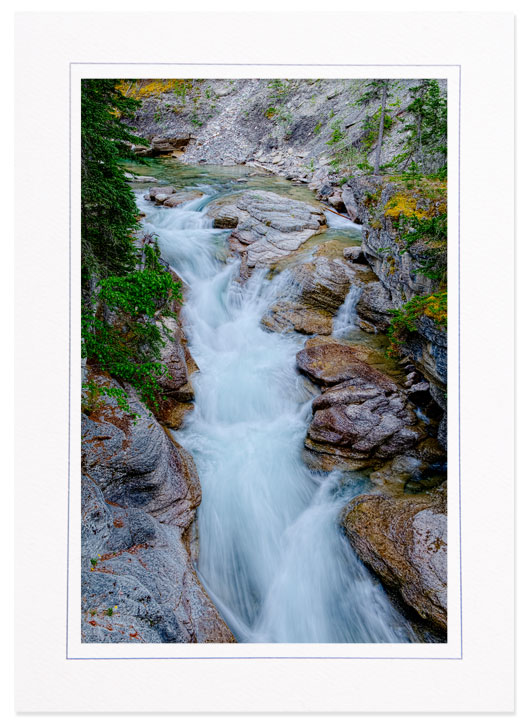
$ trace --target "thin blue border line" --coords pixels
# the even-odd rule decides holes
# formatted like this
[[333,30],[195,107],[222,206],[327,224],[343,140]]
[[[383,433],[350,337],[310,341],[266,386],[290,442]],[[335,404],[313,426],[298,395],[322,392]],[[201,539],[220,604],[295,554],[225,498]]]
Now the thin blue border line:
[[463,658],[463,615],[462,602],[463,593],[462,588],[463,584],[462,571],[462,539],[461,476],[462,472],[461,465],[461,313],[461,289],[460,285],[461,271],[461,218],[460,214],[461,202],[461,113],[462,69],[460,64],[459,68],[458,109],[458,496],[459,518],[459,566],[460,624],[460,646],[461,658]]
[[[461,64],[339,64],[275,63],[237,63],[143,62],[96,62],[70,61],[69,66],[69,368],[68,391],[68,505],[66,550],[67,554],[66,571],[66,660],[227,660],[328,660],[370,660],[463,660],[462,559],[461,494],[461,407],[460,372],[461,368],[460,343],[461,338],[460,299],[460,213],[461,191],[460,181],[461,159],[460,147],[461,137]],[[72,236],[71,232],[72,184],[72,120],[71,116],[72,96],[72,65],[157,65],[180,66],[221,66],[302,67],[457,67],[459,72],[458,101],[458,454],[459,534],[460,645],[460,657],[410,657],[320,656],[243,656],[162,657],[68,657],[69,616],[69,549],[70,527],[71,445],[71,367],[72,363],[71,344],[71,276]]]
[[461,68],[461,64],[356,64],[334,63],[319,64],[299,63],[236,63],[212,62],[208,63],[196,62],[136,62],[91,62],[78,61],[74,62],[70,62],[70,66],[75,65],[157,65],[180,66],[231,66],[240,67],[244,66],[253,67],[259,66],[264,67],[268,66],[287,67],[416,67],[454,67]]
[[70,502],[71,482],[71,386],[72,364],[72,335],[71,331],[72,323],[72,282],[71,278],[72,266],[72,178],[72,66],[70,62],[69,69],[69,164],[68,168],[69,174],[69,208],[68,212],[69,240],[68,270],[69,274],[69,298],[68,309],[69,313],[68,328],[68,338],[69,342],[68,347],[69,371],[68,380],[68,454],[67,452],[68,466],[67,507],[67,563],[66,570],[67,574],[66,581],[66,640],[65,644],[66,654],[68,660],[69,630],[69,571],[70,549],[70,516],[71,506]]

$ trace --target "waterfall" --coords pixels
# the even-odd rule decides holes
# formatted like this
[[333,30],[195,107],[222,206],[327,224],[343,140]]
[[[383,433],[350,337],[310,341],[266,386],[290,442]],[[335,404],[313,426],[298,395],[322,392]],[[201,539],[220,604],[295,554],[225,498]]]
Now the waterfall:
[[338,338],[344,338],[348,333],[357,328],[357,318],[356,307],[362,292],[362,288],[356,284],[352,284],[344,301],[333,320],[333,329],[332,336]]
[[[195,409],[187,416],[184,427],[172,434],[194,457],[202,485],[202,503],[198,512],[199,542],[198,575],[237,638],[246,642],[400,642],[413,640],[411,629],[391,604],[384,591],[354,553],[340,527],[340,515],[345,504],[367,484],[362,474],[314,473],[302,461],[303,440],[311,417],[310,395],[295,369],[295,356],[304,343],[303,335],[268,332],[259,323],[267,308],[286,289],[286,271],[269,280],[264,270],[257,270],[243,287],[238,283],[239,261],[221,261],[229,232],[213,229],[203,210],[206,198],[172,209],[152,206],[139,197],[138,204],[146,212],[145,229],[157,236],[162,255],[190,287],[182,312],[190,349],[201,371],[191,378],[195,391]],[[344,304],[347,326],[355,305],[349,296]]]

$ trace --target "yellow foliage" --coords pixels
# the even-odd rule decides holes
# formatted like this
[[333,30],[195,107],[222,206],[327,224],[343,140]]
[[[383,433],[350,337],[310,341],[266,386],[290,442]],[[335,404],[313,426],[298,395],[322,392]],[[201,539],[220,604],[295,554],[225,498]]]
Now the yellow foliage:
[[429,211],[425,209],[418,209],[417,206],[418,199],[406,193],[401,192],[394,195],[386,206],[384,215],[392,219],[399,219],[400,215],[402,214],[407,217],[416,216],[418,219],[429,218],[431,215]]
[[139,99],[147,98],[153,96],[172,91],[178,95],[183,95],[192,88],[192,81],[184,79],[142,79],[137,81],[121,80],[116,86],[124,95]]

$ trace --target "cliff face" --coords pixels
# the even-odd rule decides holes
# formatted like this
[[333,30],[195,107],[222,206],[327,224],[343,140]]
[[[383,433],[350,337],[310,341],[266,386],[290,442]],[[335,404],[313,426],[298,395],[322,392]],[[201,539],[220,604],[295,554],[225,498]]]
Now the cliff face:
[[433,296],[440,290],[440,280],[425,270],[430,259],[434,270],[446,270],[447,252],[446,240],[426,239],[423,233],[413,244],[408,241],[415,224],[431,220],[447,213],[446,185],[441,182],[428,182],[411,187],[405,182],[388,183],[376,177],[355,177],[347,182],[363,225],[362,253],[382,284],[369,284],[356,308],[362,319],[381,329],[387,330],[392,321],[392,311],[417,298],[430,299],[430,305],[421,304],[421,310],[411,319],[411,326],[398,342],[399,352],[409,358],[428,381],[430,394],[443,413],[437,440],[446,448],[447,338],[446,329],[446,315],[432,305]]
[[[182,155],[186,163],[229,164],[258,164],[282,175],[312,183],[319,189],[337,178],[338,172],[347,164],[367,163],[374,165],[375,143],[369,124],[376,124],[380,99],[361,100],[368,89],[366,80],[332,79],[211,79],[179,81],[142,81],[138,84],[123,82],[121,89],[142,99],[142,105],[134,119],[134,126],[152,145],[138,150],[143,155]],[[417,82],[402,79],[389,82],[388,115],[383,143],[381,164],[389,164],[400,154],[406,141],[405,121],[409,120],[407,110],[412,100],[410,90]],[[441,161],[432,155],[424,158],[425,171],[436,171]],[[441,93],[446,93],[446,82],[439,81]]]

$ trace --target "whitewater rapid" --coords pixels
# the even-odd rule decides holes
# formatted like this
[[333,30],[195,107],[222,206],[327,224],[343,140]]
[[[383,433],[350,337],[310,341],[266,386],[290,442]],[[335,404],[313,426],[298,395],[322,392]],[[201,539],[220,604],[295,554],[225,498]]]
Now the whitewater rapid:
[[[173,436],[194,456],[202,487],[202,503],[198,512],[199,548],[198,575],[239,642],[411,642],[413,635],[404,618],[392,606],[383,589],[357,558],[340,528],[341,509],[367,484],[362,474],[316,473],[306,468],[301,455],[305,433],[311,417],[311,393],[295,367],[295,356],[306,338],[296,333],[267,332],[259,322],[272,302],[287,293],[287,271],[268,279],[264,270],[257,270],[244,286],[238,282],[239,261],[225,261],[224,249],[229,232],[215,229],[203,210],[216,190],[206,189],[208,196],[177,208],[156,207],[137,196],[138,204],[145,213],[144,230],[157,236],[162,255],[189,287],[182,313],[190,350],[200,369],[192,378],[196,406]],[[341,329],[354,324],[355,299],[350,295],[337,321]]]

